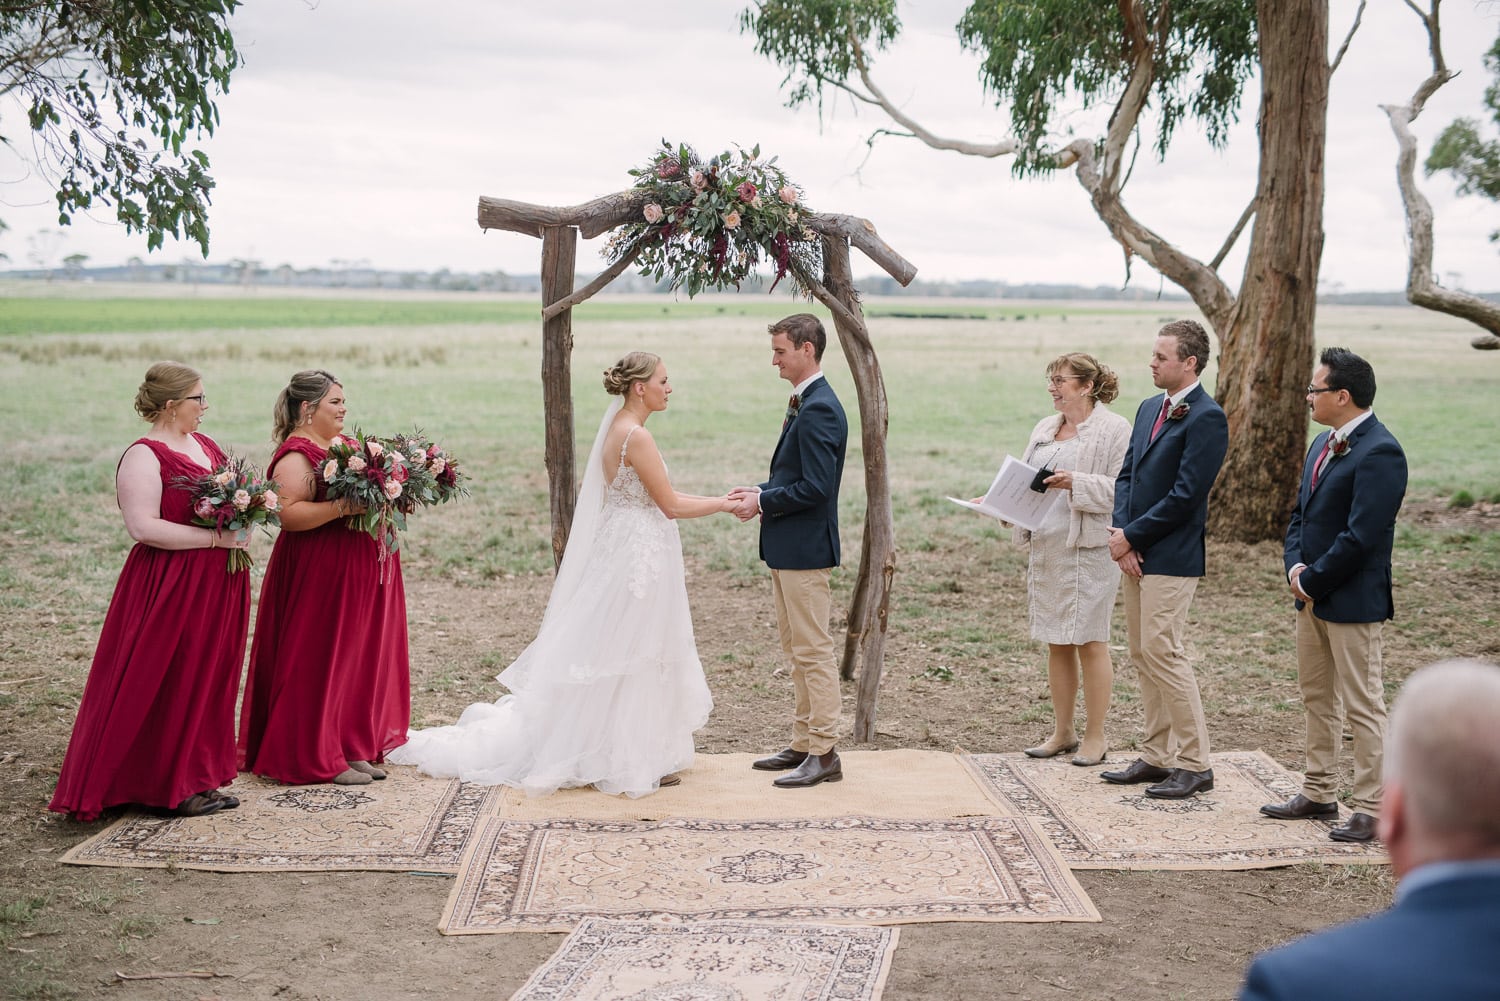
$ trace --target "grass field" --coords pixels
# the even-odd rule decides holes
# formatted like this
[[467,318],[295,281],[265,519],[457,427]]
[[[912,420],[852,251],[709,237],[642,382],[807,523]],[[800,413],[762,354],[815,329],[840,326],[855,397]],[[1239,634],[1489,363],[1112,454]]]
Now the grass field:
[[[181,916],[211,886],[279,903],[288,929],[311,904],[299,879],[61,868],[50,857],[89,832],[44,814],[112,587],[129,544],[113,502],[112,473],[121,451],[144,429],[129,404],[148,364],[171,357],[201,369],[211,408],[202,429],[230,450],[262,463],[270,454],[270,405],[292,371],[325,366],[344,380],[352,424],[382,433],[418,425],[462,458],[474,482],[469,499],[414,518],[403,548],[414,642],[414,716],[447,720],[467,702],[494,696],[491,678],[531,637],[551,572],[537,303],[531,299],[472,296],[381,297],[248,294],[162,298],[93,287],[82,296],[10,294],[0,285],[0,420],[8,431],[0,488],[0,822],[20,847],[0,858],[0,939],[6,997],[91,997],[110,968],[230,962],[231,953],[188,944]],[[878,745],[1010,750],[1043,736],[1051,718],[1037,648],[1025,634],[1023,559],[995,525],[942,499],[983,492],[1004,454],[1020,450],[1033,423],[1050,410],[1042,369],[1063,350],[1090,350],[1121,374],[1123,414],[1152,391],[1146,364],[1153,334],[1182,304],[922,302],[875,300],[865,303],[890,402],[889,452],[898,557]],[[1372,360],[1381,383],[1376,410],[1406,446],[1412,475],[1396,553],[1398,618],[1388,632],[1388,690],[1420,663],[1451,653],[1500,658],[1493,594],[1500,581],[1500,519],[1483,499],[1500,494],[1500,356],[1472,351],[1464,325],[1414,309],[1335,307],[1320,311],[1318,342],[1348,346]],[[762,478],[788,391],[770,366],[766,322],[804,307],[783,297],[701,297],[698,301],[604,296],[574,311],[575,435],[586,448],[605,402],[598,373],[630,348],[663,354],[675,388],[669,410],[650,421],[679,489],[706,493]],[[1085,995],[1092,962],[1104,994],[1113,951],[1150,949],[1163,921],[1177,937],[1230,957],[1162,996],[1219,997],[1232,993],[1246,949],[1388,901],[1390,880],[1378,873],[1301,868],[1282,874],[1088,874],[1088,892],[1154,926],[1009,931],[1026,943],[1018,966],[1077,963]],[[1192,621],[1215,746],[1263,747],[1294,768],[1300,764],[1301,722],[1278,545],[1213,545]],[[718,751],[772,747],[786,716],[753,531],[725,517],[682,524],[701,653],[718,705],[699,746]],[[906,931],[887,998],[973,996],[945,954],[990,954],[991,941],[955,926]],[[450,965],[485,960],[521,983],[539,948],[516,941],[435,945],[427,923],[384,925],[412,983],[441,983]],[[234,947],[262,966],[305,947],[307,970],[326,970],[323,990],[303,985],[278,997],[342,997],[325,929],[288,942],[247,924]],[[398,874],[336,874],[315,883],[334,904],[414,893]],[[1112,754],[1129,755],[1139,715],[1133,675],[1118,652],[1117,705],[1111,716]],[[864,490],[854,430],[841,505],[846,558],[857,555]],[[824,365],[857,423],[852,382],[836,345]],[[1291,902],[1283,912],[1240,899],[1209,905],[1227,886]],[[1248,943],[1215,939],[1219,912],[1254,927]],[[1470,509],[1447,506],[1460,491],[1482,500]],[[1181,900],[1183,914],[1152,911],[1160,899]],[[180,991],[131,997],[197,997],[206,987]],[[271,544],[260,538],[252,549],[262,566]],[[847,598],[852,565],[834,580]],[[1038,987],[1032,997],[1080,996]]]

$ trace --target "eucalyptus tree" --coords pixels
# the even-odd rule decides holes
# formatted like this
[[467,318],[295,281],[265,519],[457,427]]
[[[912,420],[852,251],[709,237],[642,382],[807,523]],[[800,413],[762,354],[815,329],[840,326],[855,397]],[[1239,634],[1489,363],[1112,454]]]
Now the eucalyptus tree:
[[[980,84],[1000,109],[1008,110],[1010,136],[995,143],[939,136],[904,111],[878,85],[873,62],[901,33],[895,0],[758,0],[740,19],[759,51],[784,69],[788,103],[795,106],[842,94],[881,110],[894,125],[883,133],[909,136],[935,148],[973,156],[1007,158],[1018,178],[1070,170],[1128,262],[1138,258],[1187,292],[1216,332],[1221,346],[1216,394],[1229,419],[1231,447],[1213,496],[1210,527],[1217,536],[1252,541],[1280,538],[1295,494],[1306,439],[1305,381],[1312,368],[1315,298],[1323,238],[1324,157],[1329,79],[1338,59],[1330,61],[1328,0],[1028,0],[1024,3],[976,0],[955,25],[959,43],[981,57]],[[1204,262],[1179,247],[1127,207],[1124,196],[1136,144],[1145,142],[1164,159],[1175,134],[1191,123],[1222,148],[1251,76],[1259,78],[1259,173],[1244,212],[1212,259]],[[1054,118],[1078,102],[1110,111],[1103,134],[1070,140],[1055,137]],[[1219,273],[1231,247],[1253,218],[1247,255],[1236,293]]]
[[[213,182],[208,156],[192,142],[211,133],[219,121],[215,98],[228,90],[230,76],[240,62],[228,21],[240,0],[106,0],[87,4],[62,0],[4,0],[0,10],[0,142],[55,188],[59,225],[69,225],[75,213],[107,206],[128,232],[145,234],[149,250],[160,247],[166,235],[195,241],[206,257],[209,243],[208,210]],[[27,128],[17,131],[7,118],[24,114]]]

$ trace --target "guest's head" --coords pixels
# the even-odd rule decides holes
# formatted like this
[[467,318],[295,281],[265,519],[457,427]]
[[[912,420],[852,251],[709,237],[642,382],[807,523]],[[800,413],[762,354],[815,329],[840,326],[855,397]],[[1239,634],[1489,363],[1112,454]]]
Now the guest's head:
[[282,443],[295,432],[305,432],[315,440],[330,441],[342,432],[346,410],[342,387],[335,375],[320,369],[309,369],[294,374],[288,384],[280,393],[275,404],[273,439]]
[[1379,826],[1398,878],[1424,864],[1441,861],[1500,858],[1500,725],[1500,667],[1477,661],[1443,661],[1415,672],[1404,684],[1391,713],[1385,746],[1383,798]]
[[826,345],[826,334],[820,320],[812,314],[801,313],[788,316],[768,326],[772,339],[773,365],[778,368],[781,377],[796,386],[818,371]]
[[1317,422],[1337,429],[1372,406],[1376,392],[1376,382],[1373,370],[1367,361],[1345,348],[1331,347],[1322,352],[1308,388],[1307,398],[1312,418]]
[[200,373],[191,367],[175,361],[163,361],[150,366],[138,389],[133,406],[144,420],[155,425],[162,425],[187,433],[197,428],[207,407]]
[[1046,367],[1047,384],[1056,408],[1062,410],[1082,400],[1091,409],[1094,402],[1109,404],[1118,396],[1119,388],[1117,376],[1091,355],[1078,351],[1059,356]]
[[1175,393],[1200,379],[1210,360],[1210,344],[1208,334],[1200,324],[1191,320],[1178,320],[1167,324],[1159,330],[1150,365],[1155,386],[1170,393]]

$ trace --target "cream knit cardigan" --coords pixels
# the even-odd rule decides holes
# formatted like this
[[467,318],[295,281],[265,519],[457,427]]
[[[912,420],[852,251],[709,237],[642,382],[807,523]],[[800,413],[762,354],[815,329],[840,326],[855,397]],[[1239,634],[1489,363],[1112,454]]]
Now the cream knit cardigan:
[[[1108,544],[1114,504],[1115,483],[1130,441],[1132,429],[1129,421],[1097,402],[1088,418],[1077,426],[1078,442],[1072,489],[1069,495],[1070,521],[1066,546],[1080,548],[1103,546]],[[1023,459],[1029,464],[1039,445],[1054,441],[1063,419],[1062,413],[1055,413],[1039,421],[1032,432]],[[1012,539],[1019,545],[1029,545],[1031,532],[1015,526]]]

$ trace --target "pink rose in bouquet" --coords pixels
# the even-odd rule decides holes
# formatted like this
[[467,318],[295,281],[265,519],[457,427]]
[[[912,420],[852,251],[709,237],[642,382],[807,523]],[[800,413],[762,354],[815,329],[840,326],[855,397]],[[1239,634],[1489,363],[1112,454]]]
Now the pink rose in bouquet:
[[[328,458],[321,471],[329,500],[342,501],[351,508],[360,509],[345,518],[346,527],[368,533],[379,544],[378,555],[381,562],[400,547],[399,533],[405,530],[404,511],[394,502],[400,493],[404,466],[379,440],[356,430],[352,438],[346,435],[334,441],[328,449]],[[394,496],[388,490],[387,483],[397,488]]]
[[[223,466],[201,477],[181,477],[176,481],[178,486],[192,492],[193,523],[220,532],[246,532],[258,526],[269,533],[269,527],[279,525],[280,502],[275,481],[265,480],[254,466],[241,458],[230,456]],[[246,569],[254,562],[247,549],[229,549],[227,571],[231,573]]]

